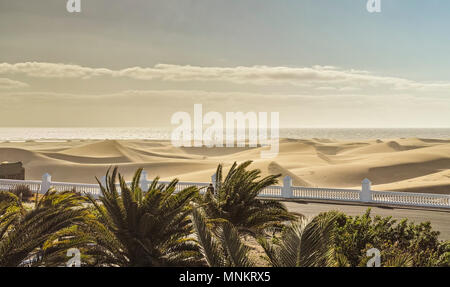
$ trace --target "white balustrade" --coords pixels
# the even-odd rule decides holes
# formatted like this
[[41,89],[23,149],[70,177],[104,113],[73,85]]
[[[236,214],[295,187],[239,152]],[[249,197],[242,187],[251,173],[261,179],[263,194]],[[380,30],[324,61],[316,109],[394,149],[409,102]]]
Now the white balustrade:
[[[271,198],[280,200],[289,199],[298,199],[342,202],[352,202],[371,203],[380,205],[443,208],[450,209],[450,195],[400,192],[382,191],[375,191],[371,190],[371,184],[368,179],[364,179],[362,183],[361,190],[355,189],[327,188],[316,188],[310,187],[292,186],[292,179],[287,175],[283,180],[283,186],[268,186],[260,191],[259,197],[264,198]],[[102,194],[98,184],[71,183],[69,182],[53,182],[50,174],[45,173],[42,177],[42,181],[34,180],[22,180],[0,179],[0,190],[9,191],[20,185],[26,185],[34,192],[45,193],[51,188],[61,191],[73,190],[82,194],[89,194],[97,198]],[[178,182],[176,186],[176,192],[191,186],[196,186],[203,194],[210,183],[200,182]],[[140,183],[141,188],[146,191],[153,181],[147,179],[148,174],[144,171],[141,176]],[[100,181],[104,186],[107,181],[104,176]],[[159,184],[169,184],[169,181],[159,181]],[[214,184],[216,178],[214,174],[211,179]],[[119,193],[120,191],[120,185],[116,183]],[[129,187],[131,182],[126,182]]]

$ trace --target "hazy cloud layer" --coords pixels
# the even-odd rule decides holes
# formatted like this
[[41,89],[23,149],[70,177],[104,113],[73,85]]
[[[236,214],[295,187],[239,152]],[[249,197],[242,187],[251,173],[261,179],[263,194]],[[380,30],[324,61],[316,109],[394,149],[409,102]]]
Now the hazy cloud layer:
[[[421,82],[398,77],[380,76],[366,71],[342,69],[330,66],[294,67],[273,67],[269,66],[207,67],[159,64],[149,68],[135,67],[120,69],[94,68],[77,65],[35,62],[12,64],[0,63],[0,104],[3,108],[0,114],[0,125],[7,126],[132,126],[165,127],[170,126],[170,116],[177,111],[191,111],[194,104],[204,104],[205,110],[222,112],[275,111],[280,112],[281,126],[360,127],[374,126],[383,127],[415,127],[419,126],[446,127],[450,121],[449,82]],[[17,117],[18,113],[26,116]]]
[[22,82],[13,80],[6,78],[0,78],[0,90],[5,90],[22,88],[29,86],[27,84]]
[[420,82],[398,77],[394,77],[375,75],[366,71],[354,70],[346,70],[330,66],[296,67],[251,66],[223,67],[199,67],[201,66],[159,64],[152,67],[133,67],[117,70],[98,68],[85,67],[77,65],[35,62],[13,64],[5,63],[0,63],[0,74],[13,75],[23,75],[40,78],[68,78],[91,79],[101,77],[121,77],[140,80],[183,81],[206,81],[225,82],[237,84],[266,85],[290,85],[321,90],[355,91],[365,89],[381,89],[397,91],[428,92],[447,92],[450,88],[450,82]]

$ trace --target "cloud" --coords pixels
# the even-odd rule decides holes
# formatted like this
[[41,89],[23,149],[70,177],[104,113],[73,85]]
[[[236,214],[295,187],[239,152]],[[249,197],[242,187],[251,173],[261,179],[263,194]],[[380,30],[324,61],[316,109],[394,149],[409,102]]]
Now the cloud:
[[331,66],[294,67],[270,66],[207,67],[183,65],[158,64],[152,67],[132,67],[116,70],[104,68],[94,68],[68,64],[33,62],[11,64],[7,63],[0,63],[0,74],[21,74],[33,77],[44,78],[57,78],[90,79],[100,77],[119,77],[140,80],[178,81],[225,82],[236,84],[265,85],[290,85],[319,90],[353,91],[370,89],[377,90],[424,92],[447,92],[450,88],[450,82],[420,82],[399,77],[379,76],[366,71],[350,69],[346,70]]
[[24,74],[28,76],[42,78],[79,78],[86,79],[99,76],[106,75],[110,75],[114,72],[108,69],[96,68],[83,67],[78,65],[74,65],[57,63],[29,62],[23,63],[15,63],[17,64],[1,63],[0,66],[0,74]]
[[5,90],[14,89],[23,88],[28,86],[28,84],[18,81],[13,80],[6,78],[0,78],[0,90]]

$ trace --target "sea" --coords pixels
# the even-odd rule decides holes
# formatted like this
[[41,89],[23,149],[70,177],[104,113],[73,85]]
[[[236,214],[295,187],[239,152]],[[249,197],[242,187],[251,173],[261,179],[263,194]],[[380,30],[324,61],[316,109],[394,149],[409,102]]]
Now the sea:
[[[30,128],[26,127],[12,128],[0,128],[0,141],[47,141],[70,140],[103,140],[107,139],[124,140],[140,139],[155,140],[170,140],[173,129],[168,128],[118,127],[112,127],[50,128]],[[305,139],[325,139],[348,140],[409,138],[444,139],[450,139],[450,128],[281,128],[279,131],[280,138]]]

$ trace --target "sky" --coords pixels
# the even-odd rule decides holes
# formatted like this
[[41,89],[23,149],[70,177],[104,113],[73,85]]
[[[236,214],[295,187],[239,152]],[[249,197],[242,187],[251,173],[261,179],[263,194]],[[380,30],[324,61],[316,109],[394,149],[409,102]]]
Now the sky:
[[0,127],[89,127],[116,126],[169,127],[171,116],[178,111],[193,112],[193,104],[203,104],[203,112],[280,112],[280,127],[450,127],[450,0],[381,0],[381,13],[368,13],[365,0],[137,0],[81,0],[81,13],[67,13],[65,0],[0,0]]

